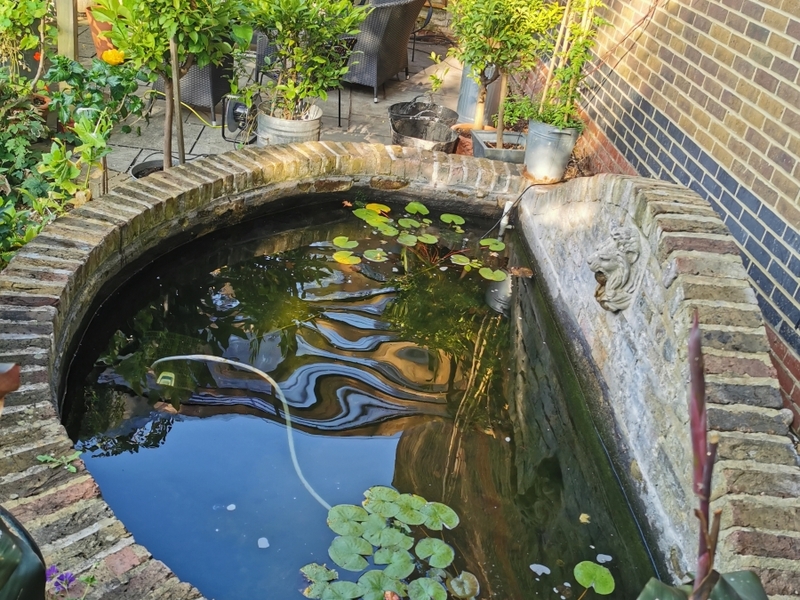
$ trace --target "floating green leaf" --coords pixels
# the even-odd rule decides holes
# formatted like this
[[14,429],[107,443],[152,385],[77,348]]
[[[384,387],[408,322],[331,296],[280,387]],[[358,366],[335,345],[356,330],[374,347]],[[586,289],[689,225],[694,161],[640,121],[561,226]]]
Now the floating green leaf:
[[365,569],[368,565],[367,561],[362,557],[372,554],[373,548],[367,541],[360,537],[354,536],[339,536],[334,539],[328,551],[330,557],[338,565],[345,569],[353,571],[359,571]]
[[359,598],[362,594],[362,588],[355,583],[347,581],[336,581],[329,584],[327,588],[322,592],[321,600],[351,600],[355,598]]
[[465,219],[459,215],[447,213],[445,213],[440,216],[441,221],[448,224],[461,225],[465,224]]
[[381,215],[376,215],[368,217],[369,218],[364,219],[367,224],[373,227],[379,228],[389,222],[390,220],[389,218]]
[[303,590],[303,595],[309,598],[316,599],[320,599],[325,590],[329,587],[329,582],[325,581],[321,581],[323,582],[314,583]]
[[450,255],[450,259],[454,264],[462,266],[469,265],[471,261],[468,257],[462,254],[455,254],[451,256]]
[[399,231],[398,229],[390,225],[386,224],[382,224],[377,226],[378,231],[382,234],[388,236],[394,236],[398,235]]
[[482,267],[479,271],[480,276],[487,280],[494,281],[501,281],[506,280],[507,276],[505,272],[501,270],[494,270],[488,267]]
[[379,248],[376,249],[369,249],[364,251],[363,255],[364,258],[373,262],[385,262],[389,259],[385,251]]
[[424,525],[430,529],[438,531],[442,530],[443,526],[448,529],[452,529],[458,525],[460,521],[458,515],[451,508],[444,504],[435,502],[429,502],[419,510],[425,517]]
[[428,218],[423,218],[421,220],[423,224],[428,225],[432,224],[432,220]]
[[400,218],[397,222],[400,226],[407,229],[420,227],[422,225],[417,221],[410,218]]
[[384,600],[384,591],[392,591],[401,596],[406,595],[406,586],[400,581],[386,575],[385,572],[378,570],[370,570],[363,574],[358,580],[358,584],[362,591],[364,600]]
[[338,576],[337,572],[317,563],[311,563],[306,565],[300,569],[302,574],[308,579],[313,582],[321,582],[335,580]]
[[413,543],[413,538],[404,534],[396,529],[387,527],[376,531],[372,530],[363,532],[363,536],[367,541],[376,546],[385,547],[410,547]]
[[465,232],[464,229],[459,226],[456,226],[453,228],[455,232],[459,234],[463,234]]
[[333,254],[333,259],[337,262],[341,264],[353,265],[354,264],[358,264],[362,261],[359,257],[354,255],[352,251],[346,250],[341,250]]
[[409,576],[415,569],[415,565],[412,556],[406,551],[398,550],[394,552],[392,559],[384,570],[384,573],[391,578],[399,579],[403,579]]
[[369,203],[364,207],[367,209],[379,213],[388,213],[391,211],[390,207],[383,204],[377,203]]
[[379,486],[375,486],[370,488],[364,493],[365,499],[362,504],[366,510],[385,518],[389,518],[393,517],[398,513],[400,509],[394,502],[400,495],[397,491],[387,487]]
[[380,216],[378,212],[366,209],[367,208],[360,208],[353,211],[353,215],[363,220],[374,217]]
[[413,201],[406,205],[405,211],[411,214],[415,214],[426,215],[430,212],[427,207],[423,204],[417,201]]
[[424,538],[417,543],[415,550],[416,555],[423,560],[427,559],[428,563],[433,567],[443,569],[448,567],[453,561],[455,556],[453,548],[438,538]]
[[386,519],[377,514],[370,514],[368,518],[362,523],[363,527],[362,537],[363,537],[369,541],[370,536],[378,535],[383,530],[387,528],[388,524]]
[[425,233],[417,236],[419,241],[425,244],[435,244],[439,241],[437,237],[431,234]]
[[488,247],[489,250],[497,252],[502,251],[505,247],[505,243],[497,239],[493,238],[484,238],[479,241],[480,246]]
[[417,237],[411,234],[407,233],[401,233],[397,238],[398,243],[407,246],[411,247],[417,244]]
[[395,517],[398,520],[409,525],[419,525],[425,522],[425,516],[419,510],[427,503],[423,497],[411,494],[401,494],[396,501],[396,505],[400,508]]
[[358,246],[358,241],[353,240],[349,240],[348,236],[336,236],[332,241],[334,245],[340,248],[346,249],[350,249],[354,248]]
[[577,582],[585,588],[593,587],[596,593],[600,595],[609,595],[615,590],[615,584],[613,576],[607,568],[591,561],[583,561],[574,566],[574,575]]
[[335,533],[345,536],[358,536],[362,534],[364,530],[364,526],[361,522],[366,520],[369,516],[369,513],[361,507],[353,505],[338,505],[331,508],[328,513],[327,524]]
[[477,596],[480,592],[480,586],[477,578],[471,573],[466,571],[462,571],[459,576],[448,581],[447,586],[454,596],[463,600],[468,600]]
[[411,600],[446,600],[448,594],[442,584],[434,580],[426,578],[420,578],[411,582],[408,587],[408,593]]

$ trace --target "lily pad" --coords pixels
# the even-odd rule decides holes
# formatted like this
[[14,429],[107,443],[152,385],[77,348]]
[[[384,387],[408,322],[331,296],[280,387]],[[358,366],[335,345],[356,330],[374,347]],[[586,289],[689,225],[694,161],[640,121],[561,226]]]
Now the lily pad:
[[410,214],[415,214],[426,215],[430,212],[428,208],[423,204],[419,202],[413,201],[406,205],[405,210]]
[[350,600],[358,598],[362,595],[362,589],[355,583],[347,581],[336,581],[329,584],[327,588],[322,592],[321,600]]
[[494,270],[488,267],[482,267],[479,271],[480,276],[484,278],[491,281],[501,281],[506,280],[507,276],[505,272],[501,270]]
[[384,591],[392,591],[401,596],[406,596],[406,586],[400,581],[386,575],[384,571],[376,570],[370,570],[363,574],[358,580],[358,584],[362,591],[364,600],[384,600]]
[[600,595],[609,595],[615,590],[615,582],[612,574],[607,568],[591,561],[583,561],[574,566],[574,575],[577,582],[585,588],[593,587],[596,593]]
[[378,212],[374,211],[364,208],[360,208],[353,211],[353,215],[363,220],[376,216],[380,216]]
[[382,215],[375,214],[374,216],[370,216],[364,219],[367,224],[373,227],[379,227],[389,222],[390,220],[389,218]]
[[411,247],[416,245],[418,238],[414,235],[407,233],[401,233],[397,238],[398,243],[407,246]]
[[365,493],[365,499],[362,504],[366,510],[385,518],[390,518],[395,516],[401,508],[395,504],[395,500],[401,495],[397,491],[387,487],[380,486],[376,486],[368,489]]
[[431,234],[425,233],[417,236],[419,241],[425,244],[435,244],[439,241],[437,237]]
[[413,538],[404,534],[396,529],[391,527],[387,527],[376,531],[363,532],[363,536],[367,541],[376,546],[385,547],[390,547],[394,546],[401,547],[410,547],[413,543]]
[[447,586],[454,596],[463,600],[468,600],[477,596],[480,592],[480,587],[478,579],[471,573],[466,571],[462,571],[459,576],[448,581]]
[[388,259],[388,255],[382,249],[378,248],[379,249],[368,249],[363,252],[363,256],[364,258],[373,262],[386,262]]
[[447,596],[446,589],[437,581],[426,578],[421,578],[415,580],[409,584],[408,589],[410,600],[446,600]]
[[398,520],[409,525],[420,525],[424,522],[426,517],[419,511],[427,503],[423,497],[411,494],[401,494],[395,502],[399,509],[395,517]]
[[471,260],[466,256],[462,254],[455,254],[450,257],[451,262],[457,265],[464,266],[470,264]]
[[502,251],[505,247],[505,243],[497,239],[493,238],[485,238],[480,240],[479,244],[484,247],[488,247],[489,250],[497,252]]
[[415,569],[415,565],[411,556],[407,551],[397,551],[393,559],[384,569],[384,573],[388,576],[397,579],[403,579],[409,576]]
[[379,213],[388,213],[391,211],[390,207],[383,204],[377,203],[369,203],[364,207],[367,209]]
[[364,530],[363,522],[369,517],[369,513],[361,507],[353,505],[338,505],[331,508],[328,513],[327,524],[333,531],[339,535],[346,536],[360,536]]
[[354,240],[350,240],[347,236],[336,236],[332,241],[335,246],[341,248],[346,249],[350,249],[354,248],[358,246],[358,241]]
[[377,226],[377,229],[381,234],[392,237],[398,235],[399,231],[398,229],[390,225],[384,223]]
[[337,572],[317,563],[311,563],[306,565],[300,569],[301,573],[308,579],[313,582],[321,582],[335,580],[338,576]]
[[453,509],[444,504],[435,502],[429,502],[419,510],[425,517],[424,525],[429,529],[438,531],[442,530],[443,526],[448,529],[452,529],[458,525],[460,521],[458,516]]
[[372,554],[373,548],[367,541],[360,537],[356,536],[339,536],[334,539],[328,551],[330,557],[336,564],[345,569],[352,571],[361,571],[369,565],[364,557]]
[[455,556],[453,548],[441,540],[436,538],[424,538],[417,543],[415,550],[416,555],[420,558],[427,561],[432,567],[444,569],[448,567],[453,561]]
[[445,213],[440,216],[441,221],[448,224],[461,225],[465,224],[465,219],[459,215],[447,213]]
[[420,227],[422,225],[417,221],[410,218],[400,218],[397,222],[400,226],[407,229]]
[[353,265],[354,264],[359,264],[361,261],[360,257],[356,256],[351,251],[347,250],[341,250],[333,254],[333,259],[337,262],[341,264]]

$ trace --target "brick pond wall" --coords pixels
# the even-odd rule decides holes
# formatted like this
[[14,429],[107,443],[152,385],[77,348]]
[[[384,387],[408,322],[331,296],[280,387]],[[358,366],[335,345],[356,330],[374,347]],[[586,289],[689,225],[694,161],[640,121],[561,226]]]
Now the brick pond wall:
[[[554,295],[577,299],[570,312],[562,313],[565,326],[584,334],[585,348],[593,348],[597,373],[615,412],[599,411],[620,449],[615,458],[643,499],[639,506],[677,572],[684,570],[694,542],[689,525],[680,515],[692,503],[682,474],[689,470],[687,426],[680,391],[686,378],[683,344],[687,309],[697,304],[706,330],[712,425],[724,433],[714,498],[723,511],[722,568],[749,566],[758,569],[774,597],[799,597],[800,481],[796,454],[785,435],[788,415],[778,410],[777,382],[766,358],[767,343],[760,315],[728,232],[703,199],[679,186],[631,178],[605,176],[532,191],[539,200],[523,203],[523,214],[571,209],[539,231],[553,248],[536,258],[542,264],[575,258],[563,268],[564,280],[542,279]],[[516,199],[528,185],[515,166],[485,160],[389,146],[324,142],[232,152],[126,184],[59,219],[20,252],[0,275],[0,361],[22,363],[23,386],[8,397],[0,421],[0,502],[21,519],[41,545],[48,561],[79,573],[93,567],[99,582],[88,598],[131,598],[194,599],[201,595],[137,545],[100,496],[97,485],[80,465],[77,474],[39,464],[35,455],[67,456],[72,449],[56,410],[70,343],[99,292],[125,267],[214,230],[263,212],[310,205],[316,194],[358,190],[424,197],[439,208],[494,213],[505,201]],[[634,222],[647,240],[639,289],[642,298],[619,319],[628,325],[617,329],[608,314],[593,313],[591,275],[566,243],[569,223],[577,223],[572,209],[582,204],[594,210],[596,224],[581,233],[585,246],[599,240],[614,218]],[[623,397],[629,390],[658,390],[658,378],[671,381],[676,395],[665,400],[655,392]],[[652,359],[651,364],[617,379],[637,358]],[[663,450],[658,461],[639,449],[643,441]],[[659,446],[661,426],[674,438]],[[525,231],[534,250],[539,242]]]
[[786,405],[794,409],[795,427],[800,427],[800,4],[795,0],[608,0],[604,15],[612,24],[599,35],[600,61],[590,78],[585,107],[593,122],[584,141],[594,154],[597,172],[608,171],[657,178],[687,186],[708,200],[735,238],[766,322]]

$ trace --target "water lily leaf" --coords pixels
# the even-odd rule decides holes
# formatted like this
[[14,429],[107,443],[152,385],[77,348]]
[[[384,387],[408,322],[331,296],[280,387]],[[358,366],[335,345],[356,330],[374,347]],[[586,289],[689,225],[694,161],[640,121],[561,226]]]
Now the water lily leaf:
[[359,571],[365,569],[368,565],[367,561],[362,557],[372,554],[373,548],[367,541],[360,537],[354,536],[339,536],[334,539],[328,551],[330,557],[336,564],[345,569],[352,571]]
[[448,224],[461,225],[465,224],[465,219],[459,215],[447,213],[445,213],[440,216],[441,221]]
[[389,218],[382,215],[375,214],[364,219],[367,224],[373,227],[379,227],[389,222],[390,220]]
[[410,218],[400,218],[397,222],[400,226],[407,229],[420,227],[422,225],[417,221]]
[[330,583],[325,581],[314,583],[303,590],[303,595],[309,598],[316,599],[320,599],[325,590],[329,587]]
[[363,527],[362,537],[363,537],[369,541],[369,536],[377,535],[383,530],[387,528],[388,524],[386,519],[377,514],[370,514],[368,518],[362,523]]
[[387,487],[379,486],[375,486],[370,488],[364,493],[365,499],[362,504],[366,510],[385,518],[389,518],[393,517],[399,512],[400,508],[394,502],[400,495],[397,491]]
[[479,241],[480,246],[488,247],[489,250],[499,252],[505,249],[505,243],[501,241],[494,238],[485,238]]
[[487,280],[494,281],[501,281],[505,280],[507,276],[505,272],[501,270],[494,270],[488,267],[482,267],[479,271],[480,276]]
[[364,207],[367,209],[379,213],[388,213],[391,211],[390,207],[383,204],[377,203],[369,203]]
[[409,525],[420,525],[424,522],[426,517],[419,510],[427,503],[423,497],[411,494],[401,494],[396,501],[399,510],[395,516],[396,519]]
[[364,208],[360,208],[353,211],[353,215],[363,220],[373,217],[380,216],[378,212]]
[[426,215],[430,212],[426,206],[420,202],[412,201],[405,207],[406,212],[410,214],[415,214]]
[[408,593],[411,600],[446,600],[448,594],[442,584],[434,580],[426,578],[421,578],[415,580],[408,585]]
[[361,522],[366,520],[369,516],[369,513],[361,507],[353,505],[338,505],[331,508],[328,513],[327,524],[333,531],[339,535],[346,536],[360,536],[364,530],[364,526]]
[[363,574],[358,580],[358,584],[362,591],[364,600],[384,600],[384,591],[392,591],[401,596],[406,596],[406,586],[401,582],[386,575],[384,571],[376,570],[370,570]]
[[386,262],[388,259],[386,252],[379,248],[377,249],[369,249],[364,251],[363,256],[364,258],[373,262]]
[[432,224],[432,220],[428,218],[423,218],[421,220],[423,224],[428,225]]
[[470,259],[466,256],[462,254],[455,254],[451,256],[450,255],[450,259],[454,264],[463,266],[471,263]]
[[417,236],[419,241],[426,244],[435,244],[439,241],[437,237],[431,234],[425,233]]
[[577,582],[585,588],[593,587],[596,593],[600,595],[607,595],[612,593],[615,588],[615,582],[612,574],[607,568],[591,561],[583,561],[574,566],[574,575]]
[[443,526],[448,529],[452,529],[458,525],[460,521],[458,516],[453,509],[444,504],[435,502],[429,502],[419,510],[425,517],[424,525],[429,529],[438,531],[442,530]]
[[464,233],[464,229],[459,226],[456,226],[453,228],[455,232],[459,234],[463,234]]
[[402,550],[395,550],[392,555],[392,558],[383,572],[389,577],[396,579],[403,579],[409,576],[415,569],[415,565],[413,561],[413,557],[406,551]]
[[321,600],[351,600],[355,598],[359,598],[362,594],[362,589],[355,583],[347,581],[337,581],[329,584],[322,594]]
[[411,234],[407,233],[401,233],[397,238],[398,243],[410,247],[416,245],[417,241],[417,237]]
[[467,571],[462,571],[459,576],[448,581],[447,586],[455,597],[465,600],[468,600],[477,596],[480,592],[480,587],[478,579],[471,573]]
[[358,246],[358,241],[353,240],[349,240],[348,236],[336,236],[332,241],[335,246],[341,248],[346,249],[350,249],[354,248]]
[[413,543],[413,538],[404,534],[396,529],[389,527],[376,531],[364,532],[363,536],[367,541],[376,546],[385,547],[403,547],[410,548]]
[[398,229],[390,225],[386,224],[381,224],[376,227],[380,233],[387,236],[394,236],[398,235],[399,231]]
[[450,565],[454,559],[455,555],[453,548],[441,540],[436,538],[424,538],[418,542],[415,551],[418,557],[424,560],[426,559],[432,567],[444,569]]
[[337,572],[317,563],[311,563],[306,565],[300,569],[301,573],[308,579],[313,582],[322,582],[334,580],[339,576]]
[[354,255],[352,251],[346,250],[341,250],[333,254],[333,259],[337,262],[341,264],[353,265],[354,264],[359,264],[361,261],[360,257]]

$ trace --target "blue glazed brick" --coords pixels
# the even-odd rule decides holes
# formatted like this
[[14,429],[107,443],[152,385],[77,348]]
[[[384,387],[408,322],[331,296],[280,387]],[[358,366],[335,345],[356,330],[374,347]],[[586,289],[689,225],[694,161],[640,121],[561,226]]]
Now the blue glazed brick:
[[740,187],[739,191],[736,195],[737,198],[755,214],[758,214],[759,209],[761,205],[760,201],[754,194],[744,187]]
[[668,172],[672,172],[674,168],[675,164],[671,157],[663,150],[660,150],[658,156],[659,161],[664,167]]
[[669,150],[672,144],[671,138],[662,130],[656,130],[656,139],[659,144],[665,149]]
[[775,286],[763,271],[755,263],[751,263],[748,268],[747,271],[753,281],[761,292],[768,296],[771,294]]
[[743,211],[739,220],[752,237],[756,238],[758,240],[762,239],[765,231],[764,227],[747,211]]
[[701,153],[701,149],[694,141],[687,137],[685,137],[682,143],[684,150],[691,156],[699,156]]
[[704,175],[705,174],[700,166],[692,160],[687,160],[686,167],[691,176],[696,180],[701,181]]
[[783,320],[778,331],[782,338],[792,347],[795,352],[800,353],[800,335],[794,325],[797,322],[790,324]]
[[740,252],[740,256],[746,272],[747,271],[752,263],[752,262],[749,258],[749,257]]
[[782,321],[780,314],[757,289],[756,292],[756,299],[766,321],[776,329]]
[[655,110],[652,104],[648,100],[643,100],[641,104],[641,108],[644,113],[649,117],[653,117]]
[[706,198],[708,202],[717,214],[722,214],[722,210],[716,198],[711,196],[709,196]]
[[701,152],[699,158],[700,163],[712,177],[715,177],[719,169],[719,165],[711,156],[704,152]]
[[641,124],[645,121],[645,116],[643,112],[638,108],[634,106],[631,111],[634,120]]
[[774,259],[770,264],[768,271],[778,285],[779,286],[784,289],[790,294],[794,294],[797,288],[797,282],[795,278],[781,266],[779,262]]
[[690,176],[681,166],[677,166],[672,170],[673,175],[678,182],[685,186],[688,186],[691,180]]
[[792,256],[787,266],[794,276],[800,278],[800,260],[799,258]]
[[632,127],[632,131],[634,135],[637,139],[642,141],[648,143],[648,137],[646,131],[638,124],[634,123]]
[[736,220],[736,219],[730,216],[726,216],[724,219],[724,222],[733,236],[737,241],[740,245],[744,245],[744,243],[747,237],[747,233],[744,229]]
[[793,248],[800,253],[800,235],[791,228],[787,226],[782,236],[784,241],[788,247]]
[[690,181],[689,188],[697,193],[702,197],[705,198],[707,197],[707,193],[700,183],[697,179]]
[[780,289],[776,287],[773,291],[771,295],[773,302],[781,312],[785,314],[791,323],[797,323],[800,319],[800,311],[788,297],[784,295]]
[[670,136],[675,140],[677,144],[683,145],[684,139],[685,141],[685,136],[676,124],[670,122],[666,128]]
[[649,154],[646,159],[647,164],[650,169],[653,173],[655,177],[660,178],[660,175],[663,170],[662,165],[658,162],[656,157],[652,154]]
[[720,197],[721,203],[729,213],[738,219],[742,212],[742,208],[739,202],[732,196],[726,192],[723,191]]
[[654,116],[654,120],[660,128],[665,129],[671,124],[668,119],[662,112],[656,111]]
[[773,235],[768,231],[766,231],[762,242],[767,249],[784,264],[788,263],[790,256],[789,250]]
[[786,224],[769,208],[765,205],[762,204],[759,210],[758,215],[759,219],[763,222],[773,231],[779,236],[781,236],[786,228]]
[[629,129],[633,129],[634,123],[633,119],[631,115],[626,113],[622,116],[622,120],[625,126]]
[[685,152],[676,144],[672,146],[670,151],[677,163],[681,165],[685,165],[688,159],[687,154],[686,156]]
[[703,177],[702,184],[712,197],[719,197],[722,191],[721,186],[716,182],[712,176],[707,175]]
[[753,258],[764,267],[768,265],[772,257],[768,253],[751,235],[745,243],[745,247]]
[[732,194],[735,194],[739,186],[738,182],[728,172],[721,168],[720,167],[717,177],[718,181]]

